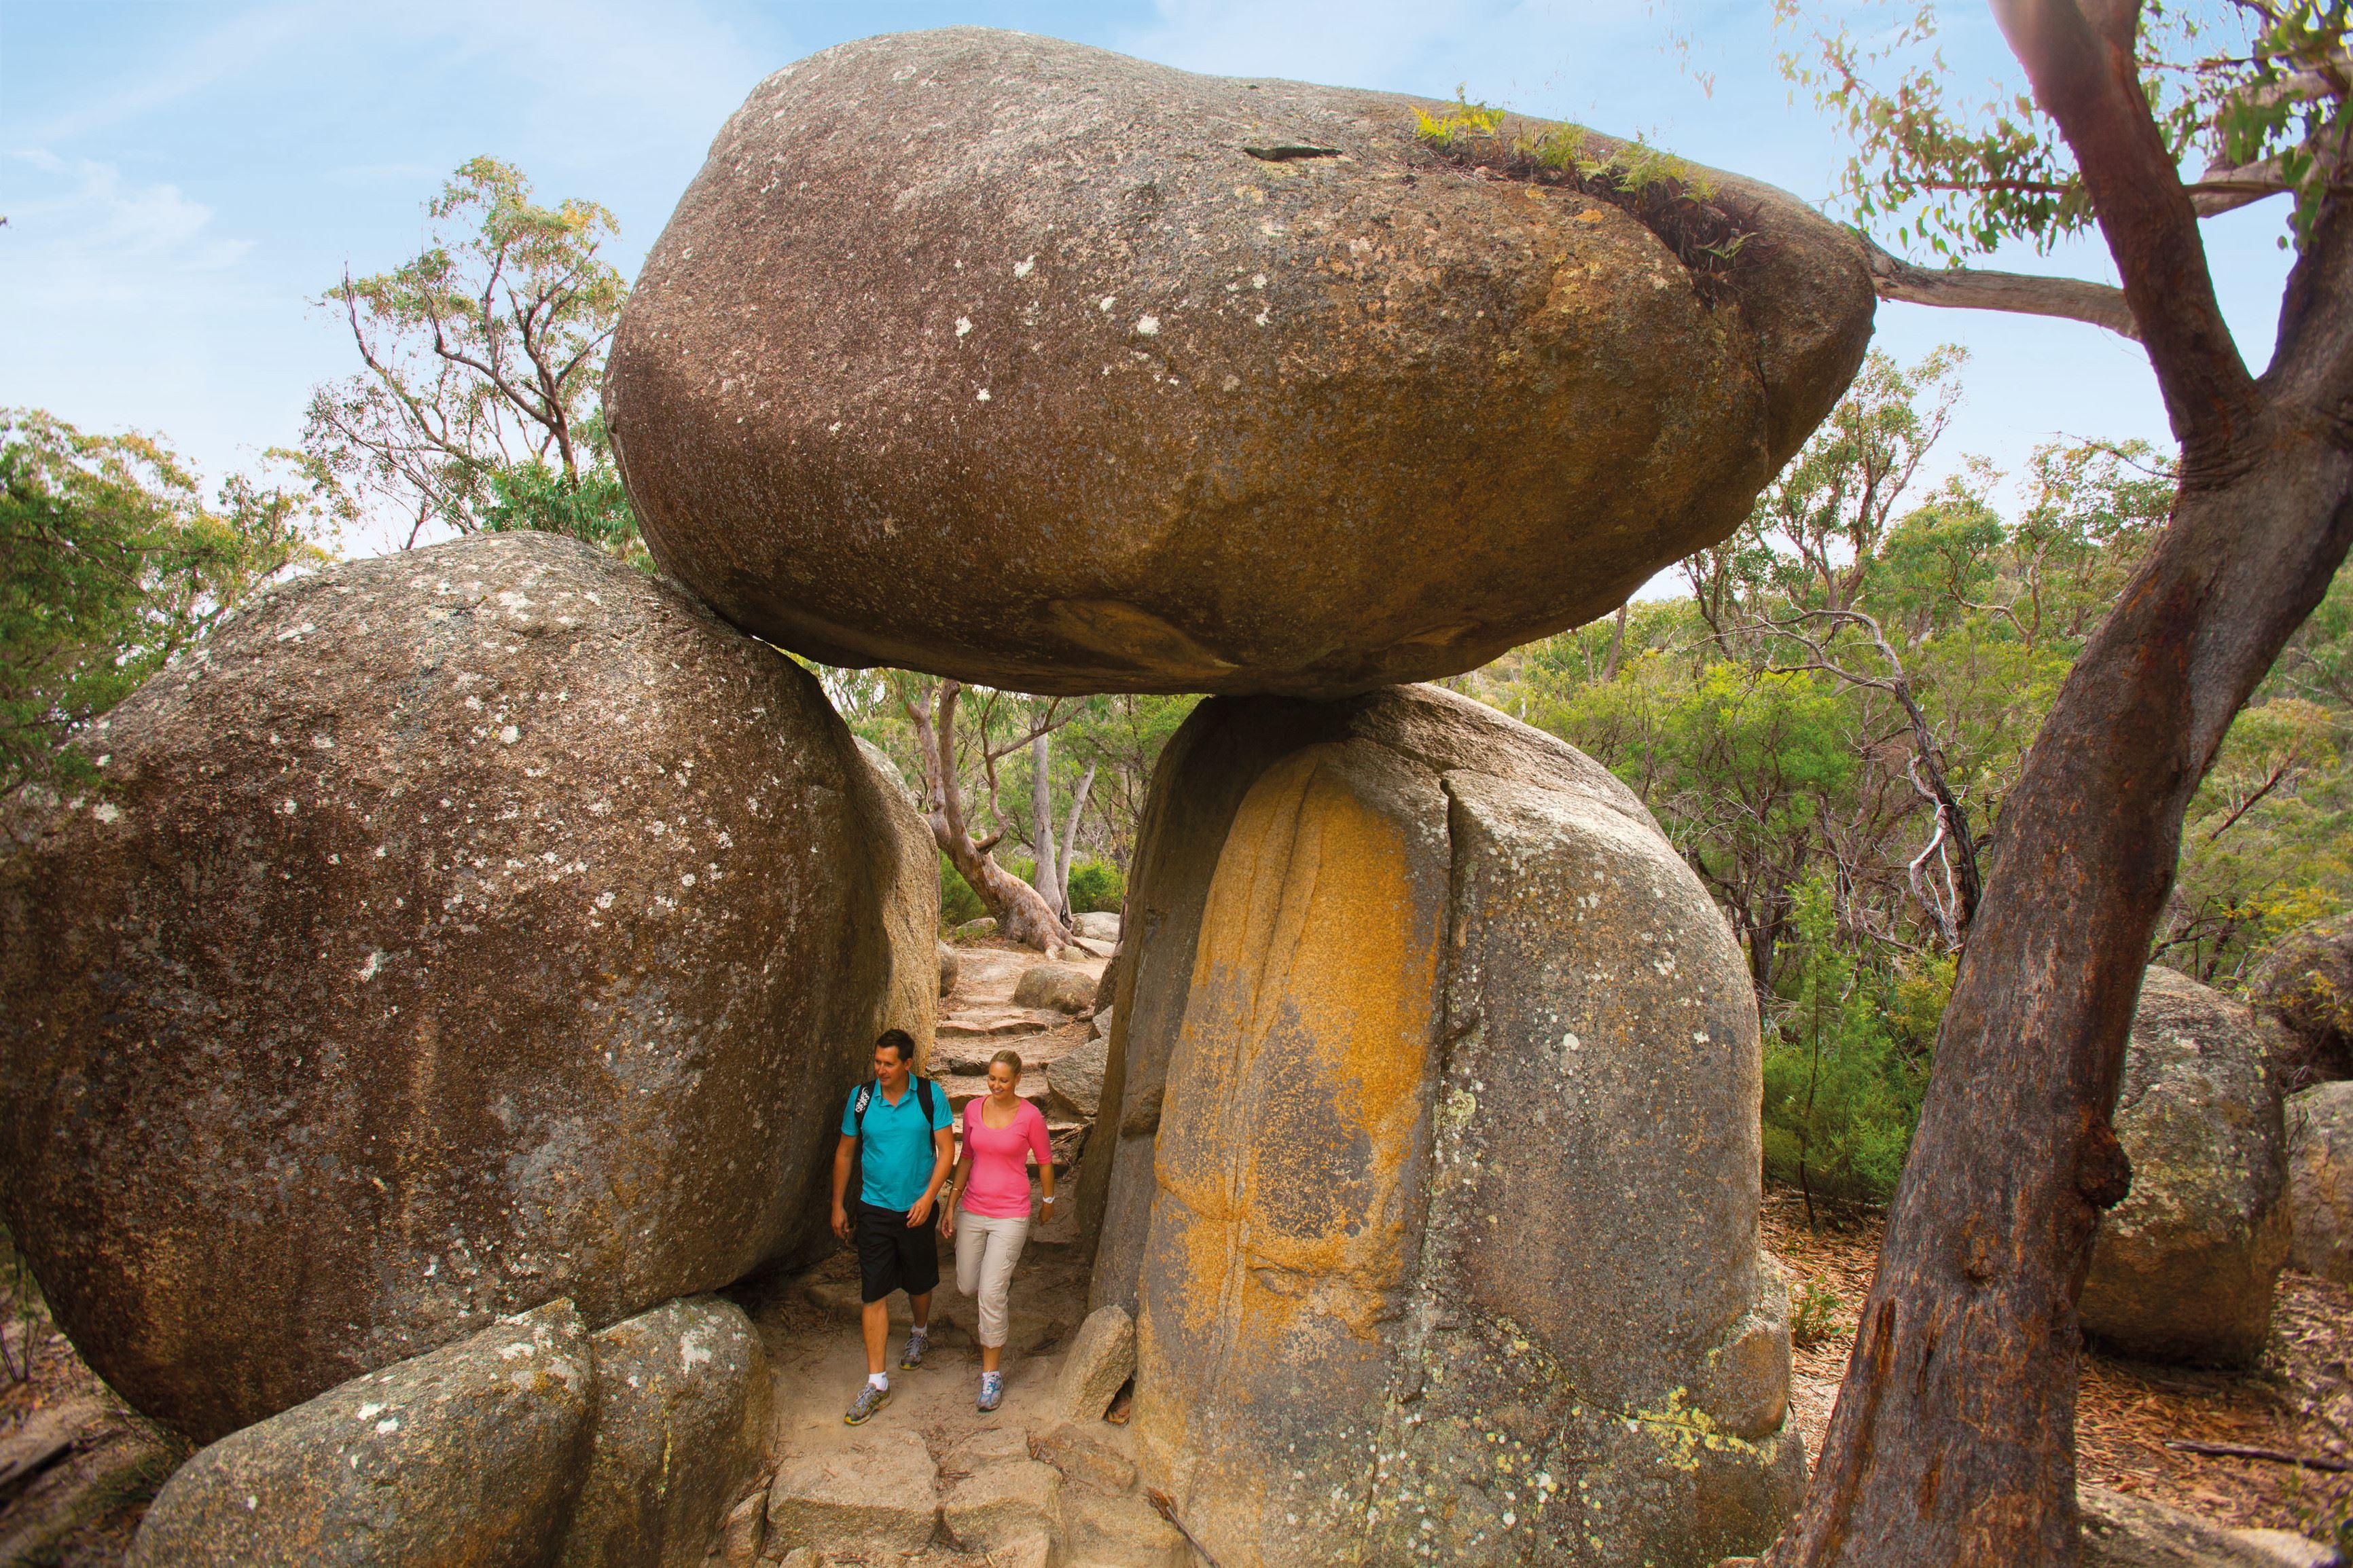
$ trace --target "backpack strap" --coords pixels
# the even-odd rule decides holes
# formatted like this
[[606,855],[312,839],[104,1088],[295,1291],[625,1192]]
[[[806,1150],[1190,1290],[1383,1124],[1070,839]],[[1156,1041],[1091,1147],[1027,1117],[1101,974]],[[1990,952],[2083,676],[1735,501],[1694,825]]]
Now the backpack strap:
[[[879,1089],[879,1081],[871,1079],[858,1089],[853,1112],[862,1140],[864,1117]],[[934,1086],[930,1080],[916,1075],[913,1080],[928,1130],[935,1117]]]

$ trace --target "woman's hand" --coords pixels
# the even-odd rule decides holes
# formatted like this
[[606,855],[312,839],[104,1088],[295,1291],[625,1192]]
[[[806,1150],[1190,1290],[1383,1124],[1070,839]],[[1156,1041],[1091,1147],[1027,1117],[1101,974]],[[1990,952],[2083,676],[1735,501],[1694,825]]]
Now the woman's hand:
[[953,1203],[943,1205],[939,1219],[939,1230],[943,1237],[953,1240],[955,1234],[955,1210]]

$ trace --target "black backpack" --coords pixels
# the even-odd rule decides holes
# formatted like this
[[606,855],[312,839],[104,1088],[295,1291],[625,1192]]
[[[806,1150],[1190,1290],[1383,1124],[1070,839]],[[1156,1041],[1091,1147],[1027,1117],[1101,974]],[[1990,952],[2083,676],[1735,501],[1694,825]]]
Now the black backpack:
[[[871,1079],[860,1086],[853,1101],[853,1116],[859,1131],[856,1147],[853,1152],[849,1183],[845,1189],[845,1203],[850,1205],[862,1204],[862,1154],[865,1144],[864,1118],[869,1108],[879,1093],[879,1079]],[[910,1075],[923,1112],[925,1127],[931,1130],[935,1119],[934,1085],[931,1080],[919,1075]]]

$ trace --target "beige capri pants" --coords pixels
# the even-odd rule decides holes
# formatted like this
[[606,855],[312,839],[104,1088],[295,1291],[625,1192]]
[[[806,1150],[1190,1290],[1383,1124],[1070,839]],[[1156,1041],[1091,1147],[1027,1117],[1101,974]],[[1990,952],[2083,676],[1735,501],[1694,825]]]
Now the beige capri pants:
[[985,1348],[1002,1348],[1008,1337],[1008,1298],[1013,1271],[1026,1243],[1030,1223],[1029,1217],[996,1217],[974,1213],[961,1209],[956,1215],[955,1244],[957,1288],[961,1294],[978,1298],[978,1341]]

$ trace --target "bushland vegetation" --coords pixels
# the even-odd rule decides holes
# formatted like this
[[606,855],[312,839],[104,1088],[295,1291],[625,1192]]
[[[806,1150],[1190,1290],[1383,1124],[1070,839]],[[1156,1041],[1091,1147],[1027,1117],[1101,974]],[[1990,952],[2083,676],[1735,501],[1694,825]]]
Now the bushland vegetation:
[[[2047,445],[2015,476],[1966,459],[1923,481],[1961,386],[1962,356],[1947,349],[1907,367],[1874,353],[1848,396],[1726,542],[1682,563],[1679,593],[1631,603],[1617,616],[1529,646],[1451,684],[1588,751],[1639,794],[1714,897],[1745,951],[1766,1022],[1767,1172],[1811,1193],[1883,1201],[1901,1170],[1972,904],[2003,839],[2004,810],[2025,753],[2075,660],[2162,527],[2175,484],[2168,461],[2144,445]],[[2179,871],[2149,956],[2228,989],[2268,942],[2291,927],[2353,902],[2353,577],[2343,574],[2235,722],[2189,815]]]

